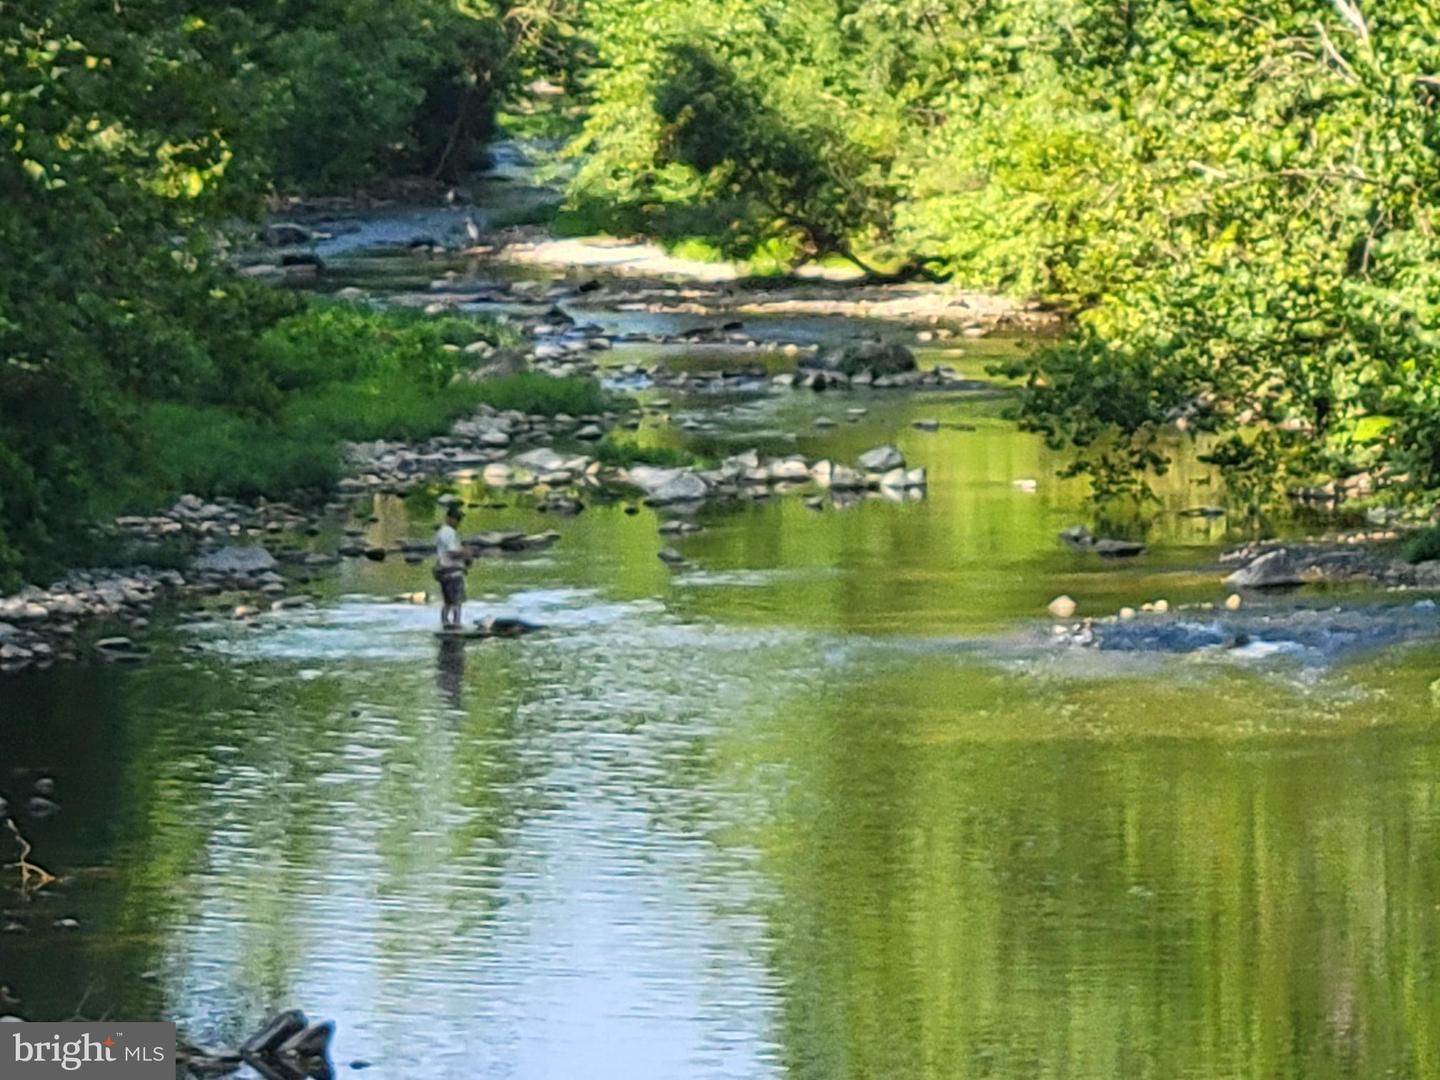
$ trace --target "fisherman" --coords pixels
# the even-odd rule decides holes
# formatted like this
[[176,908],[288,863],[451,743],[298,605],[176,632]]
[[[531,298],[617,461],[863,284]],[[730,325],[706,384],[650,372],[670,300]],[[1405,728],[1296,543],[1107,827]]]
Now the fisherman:
[[438,527],[436,535],[436,564],[432,574],[440,584],[442,595],[441,624],[444,630],[457,630],[461,628],[462,609],[465,598],[465,576],[471,561],[459,539],[456,528],[464,516],[459,504],[453,503],[447,507],[444,522]]

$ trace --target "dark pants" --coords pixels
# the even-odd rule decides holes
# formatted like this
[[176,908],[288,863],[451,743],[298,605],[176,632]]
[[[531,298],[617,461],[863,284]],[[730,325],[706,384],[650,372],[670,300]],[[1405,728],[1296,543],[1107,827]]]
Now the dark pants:
[[466,598],[465,581],[464,571],[458,570],[447,570],[440,572],[437,576],[441,587],[443,603],[448,606],[457,606],[463,604]]

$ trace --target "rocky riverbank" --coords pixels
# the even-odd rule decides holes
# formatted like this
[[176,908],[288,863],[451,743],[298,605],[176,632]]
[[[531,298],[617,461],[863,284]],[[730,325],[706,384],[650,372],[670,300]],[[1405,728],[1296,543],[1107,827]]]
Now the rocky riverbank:
[[1398,555],[1395,544],[1400,534],[1393,530],[1382,529],[1317,541],[1260,541],[1236,547],[1220,555],[1221,565],[1235,568],[1225,580],[1231,587],[1246,589],[1283,589],[1308,584],[1373,584],[1391,588],[1440,589],[1440,559],[1410,563]]
[[[117,518],[112,530],[142,545],[182,543],[192,555],[182,569],[77,572],[46,588],[30,587],[0,601],[0,672],[67,661],[134,662],[146,657],[140,640],[159,607],[184,608],[224,596],[223,611],[237,620],[310,603],[295,591],[345,559],[424,561],[434,547],[429,537],[376,545],[365,542],[366,529],[352,523],[358,502],[377,495],[405,493],[438,484],[472,482],[529,499],[535,510],[562,518],[583,512],[587,499],[628,500],[685,512],[713,500],[751,500],[803,493],[811,510],[845,509],[868,497],[905,501],[924,497],[927,470],[910,466],[893,444],[874,448],[851,463],[797,456],[764,456],[751,449],[714,462],[669,467],[607,464],[582,448],[635,421],[634,409],[577,417],[546,417],[485,407],[441,436],[418,443],[378,442],[351,445],[348,452],[352,473],[329,499],[307,507],[276,501],[204,500],[189,494],[161,513]],[[543,550],[562,538],[558,531],[541,532],[486,531],[463,538],[474,555],[485,556]],[[318,536],[329,528],[341,534],[334,552],[307,550],[297,539]],[[458,500],[454,494],[441,494],[440,503]]]

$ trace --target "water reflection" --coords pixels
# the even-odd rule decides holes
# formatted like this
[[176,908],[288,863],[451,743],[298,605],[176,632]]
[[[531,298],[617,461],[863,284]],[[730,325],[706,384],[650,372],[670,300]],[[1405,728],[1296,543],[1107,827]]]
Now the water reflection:
[[437,685],[442,700],[449,708],[463,712],[463,700],[462,693],[466,664],[466,642],[462,640],[448,639],[442,636],[437,643]]

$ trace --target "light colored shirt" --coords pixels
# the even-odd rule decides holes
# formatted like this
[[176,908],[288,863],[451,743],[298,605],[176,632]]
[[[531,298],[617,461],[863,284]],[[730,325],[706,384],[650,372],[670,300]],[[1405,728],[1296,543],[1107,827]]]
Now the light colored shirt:
[[442,568],[464,568],[465,560],[463,548],[455,529],[446,522],[436,532],[436,550],[437,564]]

